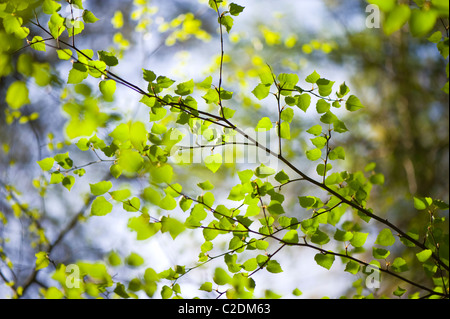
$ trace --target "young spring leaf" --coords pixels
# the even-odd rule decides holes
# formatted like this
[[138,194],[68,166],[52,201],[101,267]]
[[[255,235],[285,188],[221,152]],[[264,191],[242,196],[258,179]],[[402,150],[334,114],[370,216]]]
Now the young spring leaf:
[[269,95],[270,91],[270,85],[266,85],[262,83],[259,83],[252,92],[257,99],[260,100],[264,99],[265,98]]
[[333,89],[332,89],[335,82],[322,78],[318,80],[317,80],[316,84],[318,85],[319,90],[319,94],[323,97],[329,96],[332,92]]
[[205,158],[205,163],[206,167],[214,173],[216,173],[221,166],[223,161],[223,158],[221,154],[219,153],[211,155]]
[[113,205],[102,196],[100,196],[95,199],[92,204],[91,209],[91,215],[98,216],[103,216],[108,214],[112,211]]
[[9,106],[13,109],[18,109],[22,107],[24,105],[30,103],[29,94],[29,92],[25,82],[20,81],[16,81],[11,84],[8,89],[6,95],[6,101]]
[[390,229],[386,228],[379,233],[375,242],[375,244],[377,244],[383,246],[390,246],[394,244],[395,242],[395,238],[392,233]]
[[306,77],[305,81],[312,84],[316,83],[320,78],[320,76],[315,70],[314,72]]
[[322,151],[320,149],[316,148],[311,150],[306,151],[306,155],[307,157],[310,161],[314,161],[318,160],[321,156],[322,155]]
[[432,253],[433,252],[429,249],[426,249],[416,254],[417,259],[421,262],[425,262],[431,257]]
[[299,242],[299,238],[298,233],[296,230],[291,230],[287,232],[283,238],[282,241],[289,244],[296,244]]
[[347,110],[352,112],[360,109],[364,107],[360,101],[356,96],[352,95],[347,99],[346,104],[346,108]]
[[279,273],[283,272],[283,271],[279,263],[275,260],[269,260],[266,265],[266,268],[268,272],[273,273]]
[[311,97],[310,95],[305,93],[298,96],[297,105],[302,111],[306,112],[309,107],[311,103]]
[[89,23],[94,23],[99,20],[92,12],[88,10],[84,10],[82,16],[84,22]]
[[245,7],[238,5],[234,3],[231,3],[229,6],[229,10],[231,15],[236,16],[237,16],[243,11]]
[[40,167],[43,171],[49,171],[53,166],[55,161],[54,158],[49,157],[37,162]]
[[271,119],[267,117],[263,117],[258,123],[255,129],[257,132],[266,131],[267,131],[273,128],[273,125]]
[[317,264],[329,270],[333,264],[335,259],[335,256],[331,254],[327,254],[317,253],[314,258]]
[[356,248],[362,247],[367,239],[368,233],[355,232],[353,233],[353,237],[350,241],[351,245]]
[[228,33],[230,32],[232,28],[234,23],[234,19],[230,16],[229,15],[226,15],[222,16],[218,19],[220,24],[224,26],[225,26],[226,29]]
[[36,259],[35,264],[35,270],[39,270],[47,267],[50,263],[50,261],[47,252],[43,251],[42,251],[35,254]]
[[112,53],[105,51],[98,51],[97,53],[100,60],[104,62],[105,62],[105,64],[111,67],[118,65],[119,62],[118,61],[117,57]]

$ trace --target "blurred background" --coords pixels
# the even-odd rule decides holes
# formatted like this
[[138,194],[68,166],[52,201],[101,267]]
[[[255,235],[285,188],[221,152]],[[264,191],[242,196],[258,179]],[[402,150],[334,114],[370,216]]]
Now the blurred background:
[[[235,93],[228,107],[237,110],[234,120],[241,128],[254,127],[260,117],[277,115],[276,99],[256,100],[251,93],[258,80],[258,72],[269,65],[275,73],[297,73],[301,80],[314,71],[338,84],[345,82],[366,107],[352,114],[341,112],[349,132],[333,137],[333,144],[345,146],[346,159],[339,169],[351,171],[363,170],[370,161],[376,163],[376,170],[385,175],[385,188],[374,187],[369,204],[381,216],[407,230],[417,228],[428,216],[418,214],[412,204],[412,196],[427,196],[449,201],[449,120],[448,95],[441,90],[447,80],[445,69],[447,61],[427,38],[412,38],[407,27],[387,37],[381,29],[365,27],[367,2],[358,0],[296,0],[243,0],[235,1],[246,9],[236,18],[232,29],[224,38],[224,88]],[[24,42],[12,39],[0,28],[0,91],[0,270],[5,277],[24,284],[33,272],[36,252],[45,245],[40,228],[46,229],[46,238],[51,244],[63,234],[51,254],[53,260],[67,264],[80,260],[103,260],[112,250],[124,258],[135,251],[144,258],[145,264],[138,268],[124,266],[111,270],[118,280],[127,280],[139,275],[148,266],[160,271],[176,265],[195,265],[202,238],[201,232],[185,232],[173,241],[167,233],[139,242],[126,226],[130,215],[119,208],[107,217],[75,218],[88,215],[89,205],[85,200],[90,183],[96,183],[109,174],[109,164],[101,163],[85,167],[86,174],[78,180],[70,191],[60,185],[45,186],[48,175],[43,174],[36,161],[68,151],[77,166],[97,160],[93,152],[82,152],[68,139],[64,129],[68,118],[61,106],[71,99],[97,98],[99,107],[109,118],[96,135],[105,140],[117,122],[148,119],[148,108],[139,101],[141,96],[125,87],[118,87],[112,102],[102,100],[98,91],[98,79],[87,79],[85,87],[64,86],[71,63],[59,60],[53,49],[40,53],[29,48],[21,49]],[[86,0],[82,3],[101,20],[86,26],[81,37],[76,38],[78,47],[117,52],[121,59],[113,72],[143,88],[142,68],[181,82],[191,79],[198,82],[213,74],[213,83],[217,83],[219,74],[220,44],[216,13],[203,1],[191,0],[113,1]],[[255,276],[257,297],[264,297],[268,289],[290,299],[295,288],[301,290],[304,298],[337,297],[350,294],[355,277],[344,271],[345,265],[337,261],[329,272],[314,263],[314,251],[290,247],[277,257],[285,271],[279,275],[260,271]],[[228,164],[214,177],[201,165],[177,168],[177,180],[183,181],[183,190],[193,196],[200,194],[196,184],[209,179],[215,186],[214,193],[217,201],[224,201],[237,179],[236,172],[245,169],[245,165]],[[284,155],[306,172],[314,174],[314,168],[303,155],[309,143],[304,131],[319,121],[313,106],[306,114],[298,109],[291,130],[291,143],[285,143]],[[184,276],[180,281],[185,297],[215,297],[198,290],[199,285],[210,278],[217,260]],[[16,80],[26,80],[32,101],[17,114],[8,108],[4,98],[9,85]],[[300,210],[297,199],[299,193],[318,196],[308,185],[296,184],[285,187],[287,215],[305,218],[312,213]],[[45,275],[53,271],[49,268],[39,273],[38,282],[28,288],[24,297],[37,298],[41,287],[49,286]],[[138,192],[146,187],[147,179],[128,180],[121,177],[114,185],[131,185]],[[0,297],[5,298],[12,293],[2,280],[0,284]],[[31,25],[31,36],[43,33]],[[375,295],[393,288],[383,286]],[[216,245],[217,254],[227,248]],[[62,14],[71,14],[63,4]],[[172,216],[183,213],[174,211]]]

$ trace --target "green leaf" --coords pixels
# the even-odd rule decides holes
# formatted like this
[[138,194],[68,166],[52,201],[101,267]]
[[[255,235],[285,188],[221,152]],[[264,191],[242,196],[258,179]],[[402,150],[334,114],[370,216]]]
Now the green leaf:
[[219,96],[216,90],[211,88],[209,89],[208,89],[207,93],[203,96],[201,97],[207,102],[205,103],[212,104],[217,104],[219,101]]
[[134,267],[138,267],[144,264],[144,259],[138,254],[134,252],[130,253],[125,259],[125,263],[130,266]]
[[332,160],[340,159],[341,160],[345,160],[345,151],[343,147],[339,146],[330,151],[329,155],[329,159]]
[[169,232],[169,233],[173,239],[174,239],[186,229],[185,225],[181,222],[174,218],[164,216],[161,220],[161,226],[162,224],[161,231],[162,233]]
[[82,63],[76,62],[74,64],[73,62],[73,67],[69,72],[67,84],[77,84],[81,82],[88,77],[88,74],[87,69]]
[[403,272],[408,270],[409,269],[406,262],[403,258],[397,256],[391,265],[391,268],[396,272]]
[[161,228],[161,223],[149,223],[149,217],[143,214],[143,215],[136,217],[130,218],[128,223],[128,227],[133,230],[137,232],[137,240],[144,240],[149,238],[157,233]]
[[113,53],[105,51],[98,51],[97,53],[100,60],[102,61],[108,66],[112,67],[118,65],[119,62],[117,58]]
[[429,249],[426,249],[416,254],[417,259],[421,262],[425,262],[431,257],[432,253],[433,252]]
[[98,195],[102,195],[104,194],[111,189],[112,185],[113,184],[109,181],[102,181],[95,184],[89,184],[91,193],[96,196]]
[[283,170],[276,174],[275,179],[277,181],[281,184],[284,184],[290,181],[290,179],[288,175]]
[[322,99],[319,99],[316,104],[316,109],[319,114],[325,113],[326,112],[330,110],[331,104]]
[[364,244],[368,236],[368,233],[355,232],[353,233],[353,237],[350,241],[351,245],[356,248],[362,247]]
[[112,102],[114,99],[114,93],[116,89],[116,82],[113,80],[105,80],[99,82],[99,88],[102,94],[103,94],[103,98],[108,102]]
[[329,270],[333,264],[335,259],[335,256],[330,254],[327,254],[319,253],[315,255],[314,259],[318,265],[323,267]]
[[216,268],[214,272],[213,281],[218,285],[224,285],[231,282],[232,280],[232,279],[228,274],[226,271],[221,268]]
[[281,116],[281,120],[286,122],[291,123],[294,117],[294,111],[290,108],[286,108],[282,111]]
[[290,95],[291,93],[289,90],[293,90],[296,84],[298,83],[299,79],[298,75],[296,74],[281,73],[278,77],[279,83],[280,88],[283,90],[288,90],[285,95]]
[[133,146],[139,151],[143,151],[147,143],[148,137],[148,133],[144,123],[137,121],[131,124],[129,128],[129,134],[130,140]]
[[108,214],[112,211],[113,205],[102,196],[100,196],[95,199],[92,204],[91,209],[91,215],[99,216],[103,216]]
[[84,10],[82,16],[84,22],[89,23],[94,23],[99,20],[92,12],[88,10]]
[[400,29],[409,20],[411,13],[411,11],[408,5],[404,4],[399,4],[401,5],[398,5],[390,12],[388,14],[383,25],[383,31],[384,31],[386,35],[390,35]]
[[117,253],[113,251],[108,255],[108,261],[111,266],[115,267],[121,265],[122,261],[121,262],[121,258],[118,253]]
[[38,36],[34,36],[31,42],[30,43],[30,47],[35,50],[38,51],[46,51],[46,47],[45,42],[44,42],[42,37]]
[[245,7],[238,5],[234,3],[231,3],[229,6],[229,10],[231,15],[236,16],[237,16],[243,11]]
[[395,238],[392,233],[390,229],[386,228],[379,233],[375,242],[375,244],[378,244],[382,246],[390,246],[394,244],[395,242]]
[[65,20],[62,16],[57,13],[53,13],[48,23],[49,30],[52,36],[56,39],[61,35],[66,28],[65,27]]
[[189,209],[193,202],[192,200],[188,198],[183,196],[180,200],[179,205],[181,209],[185,212]]
[[129,298],[130,298],[130,296],[126,291],[125,287],[122,283],[118,282],[116,285],[116,289],[115,287],[114,292],[115,293],[119,296],[126,299]]
[[301,296],[303,294],[302,291],[301,291],[297,288],[295,288],[292,292],[293,295],[299,297],[297,296]]
[[50,184],[57,184],[63,181],[64,177],[64,175],[58,171],[51,173]]
[[267,131],[273,128],[273,126],[272,122],[269,117],[265,117],[261,119],[255,129],[258,132],[263,131]]
[[324,97],[328,96],[332,93],[333,89],[334,81],[332,81],[322,78],[321,78],[315,83],[318,85],[319,91],[320,96]]
[[242,264],[242,268],[247,271],[250,272],[255,270],[258,266],[258,264],[256,258],[253,258],[249,259]]
[[323,245],[327,244],[330,240],[328,235],[318,229],[317,230],[311,237],[311,242],[312,242],[319,245]]
[[130,173],[137,173],[142,167],[144,163],[144,161],[142,157],[139,153],[132,150],[122,150],[120,154],[120,156],[118,160],[118,163],[124,171],[126,171]]
[[369,181],[373,184],[383,185],[385,181],[385,178],[383,174],[381,173],[377,173],[375,174],[370,176]]
[[268,208],[269,212],[273,215],[278,215],[285,214],[285,212],[281,203],[275,200],[272,200],[269,205]]
[[283,271],[279,263],[275,260],[269,260],[266,265],[266,268],[268,272],[273,273],[279,273],[283,272]]
[[280,137],[284,139],[290,140],[291,138],[290,130],[290,126],[289,123],[285,122],[282,122],[280,128]]
[[189,80],[191,81],[184,82],[177,85],[177,90],[176,88],[175,93],[181,96],[192,94],[194,90],[194,82],[193,80]]
[[327,138],[320,136],[310,139],[313,145],[317,147],[316,148],[320,149],[324,148],[327,142]]
[[56,50],[57,54],[59,59],[64,60],[68,60],[72,58],[72,51],[69,49],[62,49],[60,50]]
[[348,272],[354,275],[355,275],[359,272],[360,268],[360,266],[356,261],[350,260],[346,265],[346,267],[344,271]]
[[373,257],[377,259],[385,259],[390,255],[390,251],[385,249],[373,247],[372,250]]
[[210,282],[206,282],[202,284],[199,289],[200,290],[208,292],[211,292],[212,290],[212,283]]
[[140,202],[139,198],[135,197],[132,198],[128,200],[124,201],[123,202],[123,209],[128,212],[135,212],[139,211],[140,207]]
[[369,0],[366,2],[368,2],[377,6],[378,6],[381,11],[388,12],[395,8],[396,4],[396,0]]
[[320,76],[315,70],[314,72],[306,77],[305,81],[312,84],[316,83],[320,78]]
[[393,293],[395,296],[400,297],[408,290],[401,288],[399,285],[396,290]]
[[234,23],[234,19],[230,16],[224,15],[226,16],[221,16],[218,20],[221,25],[225,26],[228,33],[229,33],[232,28]]
[[260,178],[265,178],[272,175],[276,173],[277,172],[273,169],[263,164],[261,164],[255,171],[255,175]]
[[307,132],[311,134],[316,136],[321,135],[322,131],[322,126],[318,124],[310,128],[305,132]]
[[289,230],[284,236],[282,240],[284,242],[290,244],[296,244],[299,242],[299,238],[297,230]]
[[169,210],[173,210],[176,208],[177,204],[175,200],[171,195],[167,194],[158,204],[161,209],[171,211]]
[[339,229],[336,229],[336,231],[334,235],[334,238],[335,240],[344,242],[349,241],[353,238],[353,233],[352,233],[348,231],[343,231]]
[[30,104],[29,96],[29,92],[25,82],[19,81],[15,81],[9,86],[7,91],[6,94],[6,103],[13,109],[19,109],[26,104]]
[[198,186],[203,190],[210,190],[214,189],[214,185],[209,181],[204,181],[206,182],[198,183],[197,186]]
[[61,8],[61,4],[57,3],[56,1],[50,0],[44,0],[44,2],[42,5],[43,12],[50,15],[54,13],[59,11]]
[[250,180],[253,176],[253,171],[249,169],[247,170],[246,170],[238,172],[239,180],[240,178],[241,183],[246,183],[250,181]]
[[432,198],[428,197],[414,197],[414,207],[418,210],[424,210],[428,208],[433,202]]
[[63,178],[62,183],[63,186],[70,191],[73,186],[75,182],[75,178],[72,176],[67,176]]
[[350,90],[348,86],[347,86],[345,82],[343,83],[342,83],[340,87],[338,92],[336,93],[338,98],[342,98],[350,92]]
[[53,166],[55,161],[54,158],[49,157],[37,162],[40,167],[43,171],[49,171]]
[[110,166],[110,171],[111,175],[117,179],[122,173],[122,169],[120,165],[114,164]]
[[306,112],[309,107],[311,103],[311,97],[310,95],[305,93],[298,96],[297,105],[299,108],[305,112]]
[[42,251],[35,254],[36,259],[35,264],[35,271],[46,268],[50,263],[47,252],[43,251]]
[[131,191],[127,188],[123,189],[110,192],[109,193],[112,198],[117,201],[121,202],[125,200],[131,196]]
[[346,108],[347,110],[352,112],[362,108],[364,107],[360,101],[356,96],[352,95],[347,99],[346,104]]
[[210,155],[205,158],[205,163],[206,167],[214,173],[216,173],[221,166],[223,162],[223,158],[221,154],[219,153],[211,155]]
[[322,152],[320,149],[316,148],[311,150],[306,151],[306,157],[311,161],[315,161],[321,158]]
[[327,124],[333,124],[339,121],[336,115],[331,112],[332,111],[328,111],[322,115],[320,119],[321,122]]
[[428,10],[412,9],[411,16],[409,20],[409,24],[411,33],[414,37],[421,37],[426,35],[432,30],[436,23],[436,19],[438,18],[437,13],[433,10]]
[[268,85],[261,83],[259,83],[252,92],[255,97],[259,100],[265,99],[269,94],[270,92],[270,86],[272,85]]
[[63,168],[65,169],[69,169],[73,167],[73,162],[71,158],[70,159],[69,154],[67,151],[66,153],[58,154],[53,157],[56,162]]

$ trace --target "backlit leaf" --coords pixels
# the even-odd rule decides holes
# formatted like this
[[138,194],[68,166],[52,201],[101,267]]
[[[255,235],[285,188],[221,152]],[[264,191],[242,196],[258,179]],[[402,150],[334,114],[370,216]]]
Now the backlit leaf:
[[112,211],[113,205],[102,196],[100,196],[95,199],[92,204],[91,209],[91,215],[99,216],[103,216],[108,214]]
[[325,254],[319,253],[315,255],[314,259],[318,265],[323,267],[329,270],[333,264],[335,259],[335,256],[331,254]]

